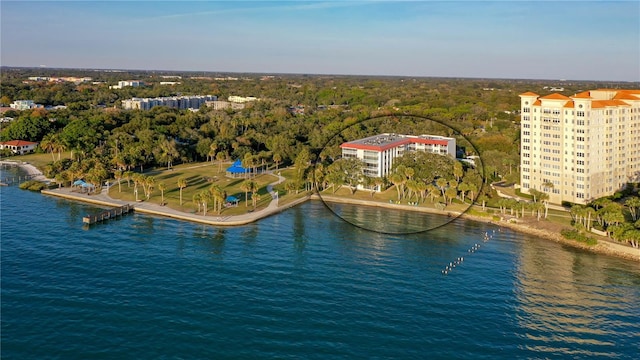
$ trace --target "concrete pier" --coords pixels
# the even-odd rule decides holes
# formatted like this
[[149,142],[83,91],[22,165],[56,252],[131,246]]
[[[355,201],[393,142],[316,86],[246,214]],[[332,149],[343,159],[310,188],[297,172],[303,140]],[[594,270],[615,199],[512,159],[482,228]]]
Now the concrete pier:
[[126,204],[122,206],[113,208],[94,215],[87,215],[83,217],[83,223],[91,225],[96,223],[123,215],[133,211],[134,209],[133,205]]

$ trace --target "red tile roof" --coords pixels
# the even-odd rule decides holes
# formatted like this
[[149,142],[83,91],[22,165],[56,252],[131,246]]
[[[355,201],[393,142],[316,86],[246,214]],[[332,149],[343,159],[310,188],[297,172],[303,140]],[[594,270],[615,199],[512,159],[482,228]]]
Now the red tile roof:
[[630,106],[630,105],[620,100],[593,100],[590,107],[595,108],[613,107],[622,106]]
[[521,96],[534,96],[538,97],[539,95],[532,92],[525,92],[525,93],[518,95]]
[[591,91],[586,91],[576,94],[570,98],[576,98],[591,99],[590,92]]
[[548,95],[540,98],[540,99],[551,100],[571,100],[570,98],[564,95],[563,95],[555,93]]
[[37,142],[33,142],[22,140],[9,140],[11,141],[4,142],[0,142],[0,144],[4,145],[13,146],[22,146],[35,145],[39,144]]

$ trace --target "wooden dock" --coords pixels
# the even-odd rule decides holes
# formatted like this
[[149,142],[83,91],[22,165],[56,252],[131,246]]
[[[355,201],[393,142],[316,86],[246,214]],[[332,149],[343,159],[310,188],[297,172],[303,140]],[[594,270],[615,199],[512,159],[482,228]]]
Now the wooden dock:
[[94,215],[87,215],[83,217],[83,223],[89,225],[93,224],[123,215],[133,211],[135,206],[127,204],[123,206],[113,208],[109,210],[104,211],[101,213]]

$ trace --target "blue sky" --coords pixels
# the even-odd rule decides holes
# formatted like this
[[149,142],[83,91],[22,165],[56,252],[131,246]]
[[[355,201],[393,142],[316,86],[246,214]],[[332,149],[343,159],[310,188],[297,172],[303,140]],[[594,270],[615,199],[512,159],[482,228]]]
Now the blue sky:
[[0,63],[6,66],[28,66],[211,71],[238,72],[424,76],[640,81],[640,1],[497,1],[493,2],[477,1],[343,1],[339,2],[209,1],[184,2],[172,1],[43,1],[0,1],[1,33]]

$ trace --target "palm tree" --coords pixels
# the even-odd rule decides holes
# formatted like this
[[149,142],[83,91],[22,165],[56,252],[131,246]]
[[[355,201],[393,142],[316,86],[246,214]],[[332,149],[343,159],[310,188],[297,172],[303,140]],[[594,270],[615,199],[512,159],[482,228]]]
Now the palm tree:
[[469,191],[469,186],[467,183],[463,182],[458,185],[458,190],[460,191],[461,199],[464,203],[465,202],[466,196],[465,196],[467,191]]
[[408,167],[404,169],[403,173],[408,179],[412,179],[415,173],[415,169]]
[[487,195],[485,194],[481,194],[478,198],[477,200],[481,202],[483,212],[485,209],[486,203],[488,200],[489,199]]
[[394,173],[389,176],[389,181],[391,181],[396,187],[398,199],[399,201],[402,197],[403,193],[403,190],[401,194],[401,185],[403,185],[406,180],[405,176],[398,173]]
[[253,186],[251,190],[252,194],[252,203],[254,211],[257,205],[257,201],[258,201],[260,197],[258,193],[259,188],[255,182],[253,182]]
[[221,151],[216,154],[216,160],[218,160],[219,166],[219,171],[222,171],[222,164],[225,159],[226,161],[227,155],[228,154],[224,151]]
[[145,177],[144,175],[137,173],[133,174],[132,173],[131,179],[133,180],[134,186],[134,190],[135,200],[137,203],[138,199],[138,186],[140,185],[144,185]]
[[167,169],[171,169],[172,163],[174,159],[178,158],[179,154],[175,140],[164,139],[160,142],[159,147],[159,161],[167,163]]
[[245,207],[248,207],[248,194],[254,186],[252,180],[244,180],[240,185],[240,189],[245,192]]
[[130,188],[130,181],[132,180],[134,173],[131,171],[125,171],[122,176],[124,180],[128,181],[127,182],[128,188]]
[[177,185],[179,189],[180,197],[180,203],[181,207],[183,203],[182,197],[183,189],[187,187],[187,182],[185,178],[184,177],[180,177],[177,182]]
[[121,181],[123,177],[123,171],[121,170],[116,170],[114,173],[114,177],[117,181],[118,183],[118,192],[121,192]]
[[417,190],[420,195],[420,199],[423,203],[425,201],[426,193],[428,187],[426,186],[428,185],[421,181],[419,181],[416,186]]
[[222,205],[224,204],[225,196],[224,192],[220,187],[219,185],[212,185],[209,189],[209,193],[211,197],[210,197],[214,204],[214,208],[218,213],[219,214],[220,213],[222,209]]
[[408,191],[408,200],[410,201],[414,193],[416,194],[416,199],[418,199],[418,182],[412,179],[408,179],[406,182],[406,186]]
[[457,196],[457,191],[455,187],[449,187],[445,192],[445,202],[447,197],[448,199],[449,204],[451,204],[453,199]]
[[317,191],[321,191],[324,187],[325,179],[325,171],[324,167],[322,163],[320,163],[315,166],[314,173],[314,186]]
[[192,198],[193,203],[197,205],[197,211],[199,212],[201,208],[201,193],[197,193],[193,195]]
[[52,157],[52,161],[56,162],[55,161],[54,150],[54,143],[51,138],[55,135],[50,133],[44,136],[39,145],[46,152],[50,152]]
[[545,193],[541,193],[539,196],[539,200],[541,201],[544,206],[544,218],[546,219],[548,214],[548,210],[549,194]]
[[457,160],[454,164],[453,170],[453,174],[457,182],[458,181],[459,182],[461,177],[463,176],[464,172],[462,164],[458,161]]
[[279,165],[282,161],[282,157],[279,152],[278,154],[277,152],[273,154],[272,158],[274,162],[276,165],[276,172],[278,169]]
[[472,202],[475,198],[475,196],[473,196],[477,193],[478,189],[477,185],[473,183],[469,183],[467,184],[468,188],[469,196]]
[[432,204],[433,203],[436,197],[440,196],[440,190],[437,186],[432,184],[428,184],[426,190],[428,195],[431,199]]
[[628,207],[630,213],[633,220],[634,221],[638,220],[639,215],[638,210],[640,207],[640,198],[635,196],[634,196],[627,199],[626,200],[624,204]]
[[164,191],[166,190],[166,186],[165,183],[159,183],[158,186],[158,188],[161,192],[161,204],[164,205]]
[[214,159],[214,155],[216,154],[218,147],[217,143],[213,142],[210,145],[209,150],[207,155],[211,162],[213,163]]
[[448,183],[448,181],[443,177],[441,177],[436,180],[436,185],[440,190],[442,194],[443,198],[445,195],[445,190]]
[[145,179],[145,184],[144,182],[145,188],[145,192],[146,198],[148,201],[153,191],[154,187],[156,183],[155,178],[152,176],[147,176]]
[[211,193],[208,191],[204,190],[200,192],[198,198],[201,202],[203,207],[203,216],[206,216],[207,208],[207,206],[211,199]]
[[548,192],[554,188],[554,184],[550,181],[545,181],[542,185],[543,188],[545,192]]

